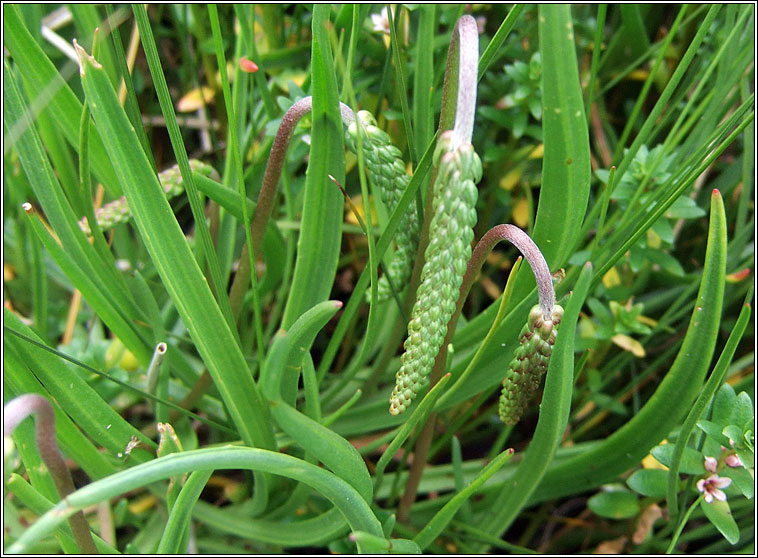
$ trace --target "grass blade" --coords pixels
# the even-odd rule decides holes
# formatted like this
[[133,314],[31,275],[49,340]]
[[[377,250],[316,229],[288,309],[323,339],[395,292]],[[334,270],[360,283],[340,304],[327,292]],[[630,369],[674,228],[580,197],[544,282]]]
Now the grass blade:
[[216,385],[242,438],[250,446],[274,448],[273,436],[266,417],[266,410],[240,349],[205,280],[166,199],[158,180],[140,147],[137,137],[117,99],[116,94],[99,64],[79,48],[83,84],[94,119],[107,141],[106,145],[143,240],[161,277]]

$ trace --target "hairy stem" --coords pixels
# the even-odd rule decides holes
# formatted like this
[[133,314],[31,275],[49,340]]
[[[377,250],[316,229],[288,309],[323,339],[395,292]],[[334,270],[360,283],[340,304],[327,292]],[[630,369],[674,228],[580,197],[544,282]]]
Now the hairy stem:
[[[31,415],[36,415],[36,440],[38,451],[50,474],[62,500],[75,491],[73,482],[57,444],[55,432],[55,415],[51,404],[46,398],[36,394],[24,394],[13,399],[4,407],[3,428],[4,436],[9,436],[13,431],[23,420]],[[90,530],[83,513],[79,511],[68,519],[75,539],[80,550],[84,554],[98,554]]]

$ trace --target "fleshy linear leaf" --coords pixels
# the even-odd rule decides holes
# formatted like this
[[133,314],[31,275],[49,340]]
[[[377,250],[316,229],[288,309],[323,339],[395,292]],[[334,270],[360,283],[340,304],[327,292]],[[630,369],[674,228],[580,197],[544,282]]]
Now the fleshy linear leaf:
[[700,287],[690,323],[681,347],[669,371],[660,383],[654,394],[633,418],[591,450],[564,461],[549,470],[535,495],[535,500],[543,500],[591,488],[613,480],[619,474],[635,465],[678,424],[691,405],[700,390],[714,350],[720,322],[725,280],[726,258],[726,220],[722,196],[714,189],[711,199],[711,210],[707,249]]
[[233,469],[246,469],[284,476],[305,483],[318,491],[338,508],[354,531],[364,531],[379,537],[383,536],[381,525],[363,498],[346,482],[326,470],[291,456],[262,449],[227,446],[222,448],[212,448],[176,453],[129,469],[88,485],[74,492],[39,519],[12,545],[7,548],[8,553],[21,553],[26,551],[33,542],[40,540],[52,531],[70,515],[88,506],[96,504],[124,493],[170,477],[193,471]]
[[333,185],[328,176],[333,175],[339,183],[344,183],[345,171],[343,137],[334,64],[327,31],[331,6],[323,4],[316,4],[313,11],[312,68],[312,94],[313,98],[311,144],[306,180],[302,222],[294,274],[281,326],[286,329],[305,311],[328,297],[334,281],[340,247],[342,212],[341,194]]
[[297,387],[299,373],[305,353],[309,350],[317,333],[336,312],[342,306],[340,302],[326,301],[315,306],[300,316],[288,332],[279,331],[269,353],[261,380],[261,388],[271,407],[271,413],[281,428],[301,445],[357,490],[368,503],[372,500],[373,488],[365,464],[359,453],[347,440],[295,409],[293,388]]

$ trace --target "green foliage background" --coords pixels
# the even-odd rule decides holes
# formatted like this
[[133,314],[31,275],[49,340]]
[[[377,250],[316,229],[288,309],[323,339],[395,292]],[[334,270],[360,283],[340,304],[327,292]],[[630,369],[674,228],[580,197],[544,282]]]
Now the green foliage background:
[[[753,331],[747,330],[754,283],[754,5],[396,5],[389,21],[382,5],[242,5],[68,6],[69,17],[56,31],[68,45],[76,37],[81,67],[40,34],[49,6],[5,4],[4,9],[4,400],[32,391],[54,402],[58,441],[81,488],[62,503],[36,452],[31,420],[14,432],[15,449],[5,453],[5,543],[13,552],[77,551],[64,516],[97,503],[103,513],[87,515],[100,551],[236,553],[303,549],[339,552],[585,552],[598,548],[643,553],[752,551],[754,504],[741,474],[732,473],[727,507],[694,506],[703,457],[730,438],[746,469],[752,467]],[[480,63],[473,145],[483,161],[475,239],[499,223],[515,223],[532,235],[553,271],[565,270],[555,289],[566,313],[541,398],[515,428],[497,420],[497,392],[529,309],[537,300],[533,276],[522,268],[501,297],[518,253],[504,245],[492,252],[465,304],[447,354],[446,376],[403,416],[386,413],[420,265],[407,302],[402,296],[371,306],[380,261],[388,262],[402,211],[425,206],[442,106],[446,55],[455,23],[468,9],[480,26]],[[390,214],[357,157],[345,151],[337,101],[372,112],[405,157],[413,176],[395,211]],[[254,261],[258,270],[239,301],[229,294],[244,247],[254,243],[247,230],[259,192],[274,136],[286,109],[310,94],[314,111],[298,125],[288,149],[274,209]],[[77,221],[94,213],[93,199],[115,200],[124,194],[134,219],[88,241]],[[177,162],[186,192],[169,203],[155,173]],[[157,456],[156,422],[172,423],[183,451]],[[154,394],[148,392],[146,376],[155,344],[169,344]],[[402,503],[414,455],[426,463],[415,496]],[[220,171],[220,184],[191,172],[187,159],[197,157]],[[415,439],[431,416],[436,425],[426,459]],[[644,516],[657,505],[670,514],[636,536]],[[330,177],[341,184],[368,225],[364,231]],[[671,472],[649,476],[650,452]],[[191,113],[176,115],[180,98],[199,100]],[[659,457],[662,440],[676,445],[675,457]],[[259,65],[252,75],[239,68],[243,56]],[[135,61],[127,54],[139,31]]]

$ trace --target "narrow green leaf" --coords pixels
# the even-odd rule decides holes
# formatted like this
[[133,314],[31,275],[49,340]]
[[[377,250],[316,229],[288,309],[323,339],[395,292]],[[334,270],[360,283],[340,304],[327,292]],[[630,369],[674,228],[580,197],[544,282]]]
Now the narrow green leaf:
[[[107,23],[98,11],[99,6],[91,4],[73,4],[69,7],[78,33],[77,37],[82,37],[81,44],[90,50],[92,49],[92,40],[97,28],[101,36]],[[119,86],[119,81],[118,68],[116,64],[116,57],[112,44],[99,38],[100,42],[98,56],[102,61],[105,68],[114,87]]]
[[[18,6],[10,5],[3,7],[4,25],[4,44],[22,74],[27,90],[38,92],[42,99],[49,102],[45,109],[50,113],[53,122],[57,124],[61,133],[74,149],[78,149],[78,119],[82,112],[82,103],[78,100],[68,84],[52,63],[26,28]],[[103,184],[110,195],[117,197],[122,194],[117,180],[97,131],[91,130],[91,155],[93,170]]]
[[218,260],[206,221],[204,206],[201,201],[189,166],[189,162],[181,132],[178,125],[172,99],[171,99],[149,22],[145,6],[134,4],[133,9],[140,32],[140,36],[166,125],[175,157],[177,161],[195,222],[195,232],[205,261],[210,272],[208,281],[222,314],[226,320],[233,335],[237,338],[236,322],[233,316],[225,286],[222,282]]
[[189,527],[193,509],[213,471],[214,470],[196,471],[191,474],[182,488],[172,508],[160,543],[156,552],[160,554],[180,554],[186,551],[181,545]]
[[542,65],[544,159],[539,201],[533,234],[534,241],[541,249],[551,269],[564,265],[572,253],[587,209],[591,174],[588,132],[575,49],[570,5],[540,5],[539,10],[539,30]]
[[453,497],[424,527],[414,540],[422,550],[427,548],[442,532],[454,517],[459,508],[470,498],[474,495],[479,488],[490,478],[512,457],[514,452],[511,448],[501,453],[487,465],[475,479],[468,486]]
[[414,131],[415,135],[414,140],[416,153],[423,153],[425,148],[429,143],[433,134],[433,118],[434,114],[431,104],[431,98],[434,82],[434,25],[436,20],[435,5],[431,4],[422,5],[418,9],[420,14],[416,40],[416,53],[414,63],[413,90],[413,111],[415,127]]
[[653,395],[633,418],[591,450],[561,462],[549,470],[535,496],[539,501],[591,488],[613,480],[620,473],[634,466],[676,426],[690,407],[700,389],[711,359],[718,334],[724,292],[726,259],[726,222],[723,201],[719,192],[714,190],[711,200],[711,212],[705,261],[699,292],[688,330],[676,359]]
[[514,4],[510,11],[485,49],[480,58],[479,65],[479,80],[483,77],[493,60],[497,54],[499,49],[505,41],[524,8],[524,4]]
[[[92,442],[76,426],[57,401],[53,399],[29,369],[23,353],[18,353],[11,343],[6,343],[3,348],[4,384],[6,391],[6,396],[16,396],[28,393],[36,393],[51,399],[51,404],[55,412],[56,430],[56,437],[61,450],[68,456],[77,462],[90,478],[95,479],[103,478],[117,469]],[[31,465],[25,462],[25,466],[30,469]]]
[[303,215],[294,274],[282,322],[282,328],[289,328],[301,314],[316,304],[327,299],[333,284],[340,247],[342,212],[341,194],[328,177],[329,173],[343,184],[345,172],[343,136],[334,66],[327,29],[331,6],[317,3],[314,7],[312,26],[313,31],[312,48],[312,95],[313,99],[311,145],[306,179]]
[[[72,372],[56,355],[23,341],[11,333],[5,336],[4,343],[11,346],[15,352],[29,367],[48,392],[82,430],[105,447],[112,456],[122,452],[134,436],[148,447],[154,447],[154,443],[132,426],[104,401],[97,392],[84,381],[81,376]],[[6,308],[3,313],[5,326],[41,343],[41,339]],[[135,450],[129,459],[144,461],[149,455],[142,450]]]
[[276,336],[268,356],[261,380],[261,389],[270,402],[272,414],[280,427],[303,447],[356,489],[367,502],[371,501],[373,490],[366,466],[357,450],[345,439],[294,408],[294,393],[303,359],[318,332],[341,306],[341,302],[325,301],[308,310],[296,321],[288,332],[280,331]]
[[[194,518],[218,530],[245,539],[250,539],[285,547],[298,547],[324,545],[345,534],[350,530],[344,517],[337,507],[315,517],[298,521],[287,522],[250,518],[231,509],[216,506],[201,500],[196,503],[193,512]],[[295,532],[298,537],[292,537]]]
[[150,350],[142,335],[134,326],[134,321],[141,317],[133,302],[127,295],[128,291],[123,278],[116,269],[112,259],[108,262],[103,261],[81,232],[74,212],[63,194],[25,106],[7,60],[4,60],[4,71],[5,85],[3,91],[5,103],[4,126],[6,132],[21,124],[23,130],[16,139],[15,146],[22,166],[36,195],[71,265],[61,267],[69,274],[75,273],[89,278],[90,282],[99,286],[91,291],[92,298],[87,299],[96,310],[102,309],[108,322],[142,364],[148,364],[150,356]]
[[418,157],[414,140],[415,137],[411,121],[411,113],[408,106],[407,95],[407,91],[404,71],[405,65],[401,57],[400,50],[400,44],[397,38],[396,25],[399,16],[398,14],[402,6],[398,5],[394,9],[390,6],[387,6],[387,15],[389,22],[391,44],[396,76],[400,93],[399,96],[406,135],[412,163],[415,165],[418,160]]
[[117,336],[140,360],[147,359],[147,349],[144,335],[141,335],[117,307],[114,307],[114,301],[102,287],[102,284],[77,265],[77,261],[60,245],[54,239],[40,221],[36,215],[32,214],[29,217],[29,222],[36,235],[52,258],[61,269],[65,271],[68,277],[79,290],[85,299],[98,313],[105,323],[109,325]]

